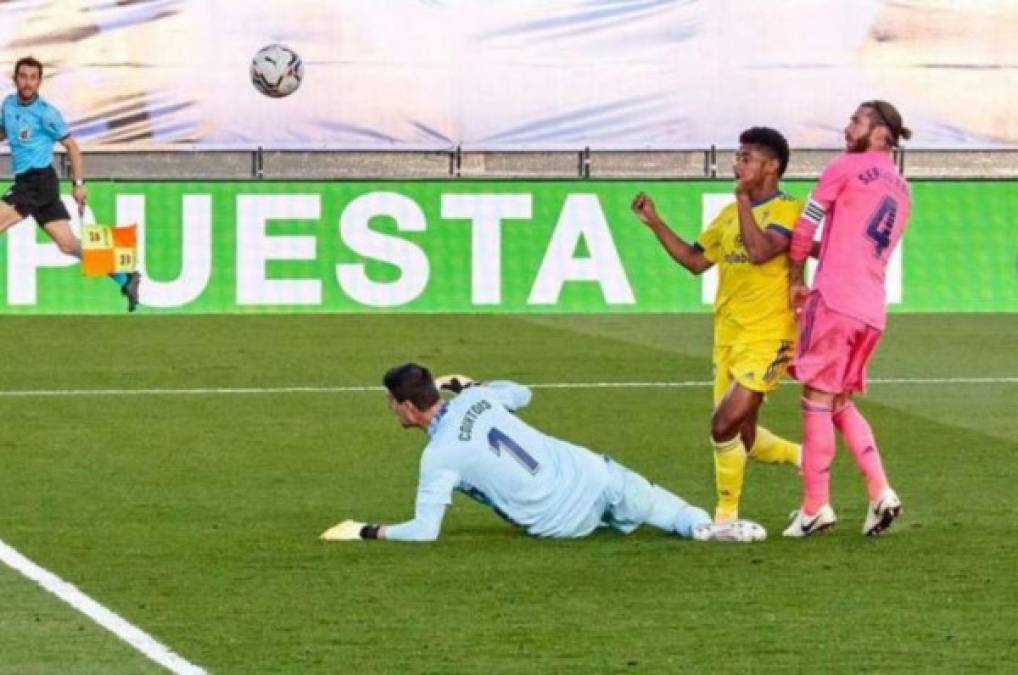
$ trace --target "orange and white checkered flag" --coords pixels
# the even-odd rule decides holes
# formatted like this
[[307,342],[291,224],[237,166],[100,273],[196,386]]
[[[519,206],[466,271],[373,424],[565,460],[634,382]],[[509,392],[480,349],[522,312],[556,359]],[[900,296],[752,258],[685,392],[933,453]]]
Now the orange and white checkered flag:
[[82,225],[82,271],[85,276],[100,276],[125,272],[135,272],[137,264],[137,228],[135,224],[124,226],[94,225]]

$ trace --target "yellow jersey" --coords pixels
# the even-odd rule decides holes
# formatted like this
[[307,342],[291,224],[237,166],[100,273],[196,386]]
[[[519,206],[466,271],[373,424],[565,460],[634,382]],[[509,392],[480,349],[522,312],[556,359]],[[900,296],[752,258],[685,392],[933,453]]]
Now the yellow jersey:
[[[758,266],[751,262],[741,237],[737,204],[733,203],[726,207],[698,237],[696,245],[707,259],[717,265],[719,277],[715,304],[714,339],[717,346],[775,340],[795,340],[797,336],[796,318],[789,305],[788,258],[785,252]],[[804,205],[802,200],[778,192],[775,196],[752,205],[754,218],[761,230],[775,230],[790,237]]]

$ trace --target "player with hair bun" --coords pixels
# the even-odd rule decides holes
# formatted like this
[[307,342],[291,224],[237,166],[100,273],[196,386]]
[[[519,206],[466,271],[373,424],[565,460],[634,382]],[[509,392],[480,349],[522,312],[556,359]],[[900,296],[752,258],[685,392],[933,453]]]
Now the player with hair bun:
[[[790,373],[802,383],[804,501],[783,534],[789,537],[805,537],[831,528],[837,520],[830,503],[830,470],[835,454],[835,428],[840,433],[865,479],[870,502],[862,529],[863,535],[878,535],[889,527],[901,512],[901,501],[888,482],[872,430],[852,401],[853,392],[865,393],[867,367],[886,325],[886,296],[884,282],[887,265],[907,227],[910,210],[910,187],[895,165],[890,152],[911,135],[896,107],[884,100],[871,100],[858,105],[844,131],[846,152],[833,160],[824,170],[796,226],[790,247],[790,303],[800,315],[800,339]],[[825,219],[817,270],[811,291],[805,285],[802,268],[812,247],[815,231]]]

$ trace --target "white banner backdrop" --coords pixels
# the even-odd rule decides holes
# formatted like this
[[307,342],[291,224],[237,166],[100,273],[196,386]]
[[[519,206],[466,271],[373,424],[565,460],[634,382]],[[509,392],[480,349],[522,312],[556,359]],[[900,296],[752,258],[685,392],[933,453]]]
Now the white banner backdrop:
[[[376,0],[133,0],[11,0],[0,5],[0,66],[9,69],[18,57],[31,53],[48,66],[42,94],[64,111],[75,135],[89,145],[235,147],[375,149],[610,149],[733,147],[742,128],[770,125],[784,132],[794,147],[840,147],[845,120],[860,101],[881,97],[896,104],[916,134],[910,148],[1018,148],[1018,115],[1013,111],[1018,80],[1018,0],[780,0]],[[259,46],[281,41],[303,56],[304,85],[288,99],[268,99],[254,90],[248,78],[248,62]]]

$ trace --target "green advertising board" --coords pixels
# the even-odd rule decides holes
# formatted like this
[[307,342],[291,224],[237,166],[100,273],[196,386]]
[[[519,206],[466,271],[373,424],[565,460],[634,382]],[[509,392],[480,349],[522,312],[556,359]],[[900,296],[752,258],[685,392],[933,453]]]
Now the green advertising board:
[[[651,193],[664,217],[683,236],[691,240],[732,196],[729,181],[569,181],[288,182],[254,181],[246,182],[92,182],[86,222],[138,225],[144,313],[354,312],[710,312],[714,276],[693,277],[671,261],[648,230],[630,213],[629,202],[638,191]],[[1018,311],[1018,223],[1018,185],[1014,182],[913,181],[912,222],[887,275],[891,311]],[[120,313],[124,306],[110,280],[83,278],[75,260],[65,257],[29,222],[14,226],[0,242],[0,260],[4,261],[0,298],[0,311],[9,314]],[[785,190],[804,197],[813,184],[789,181]]]

